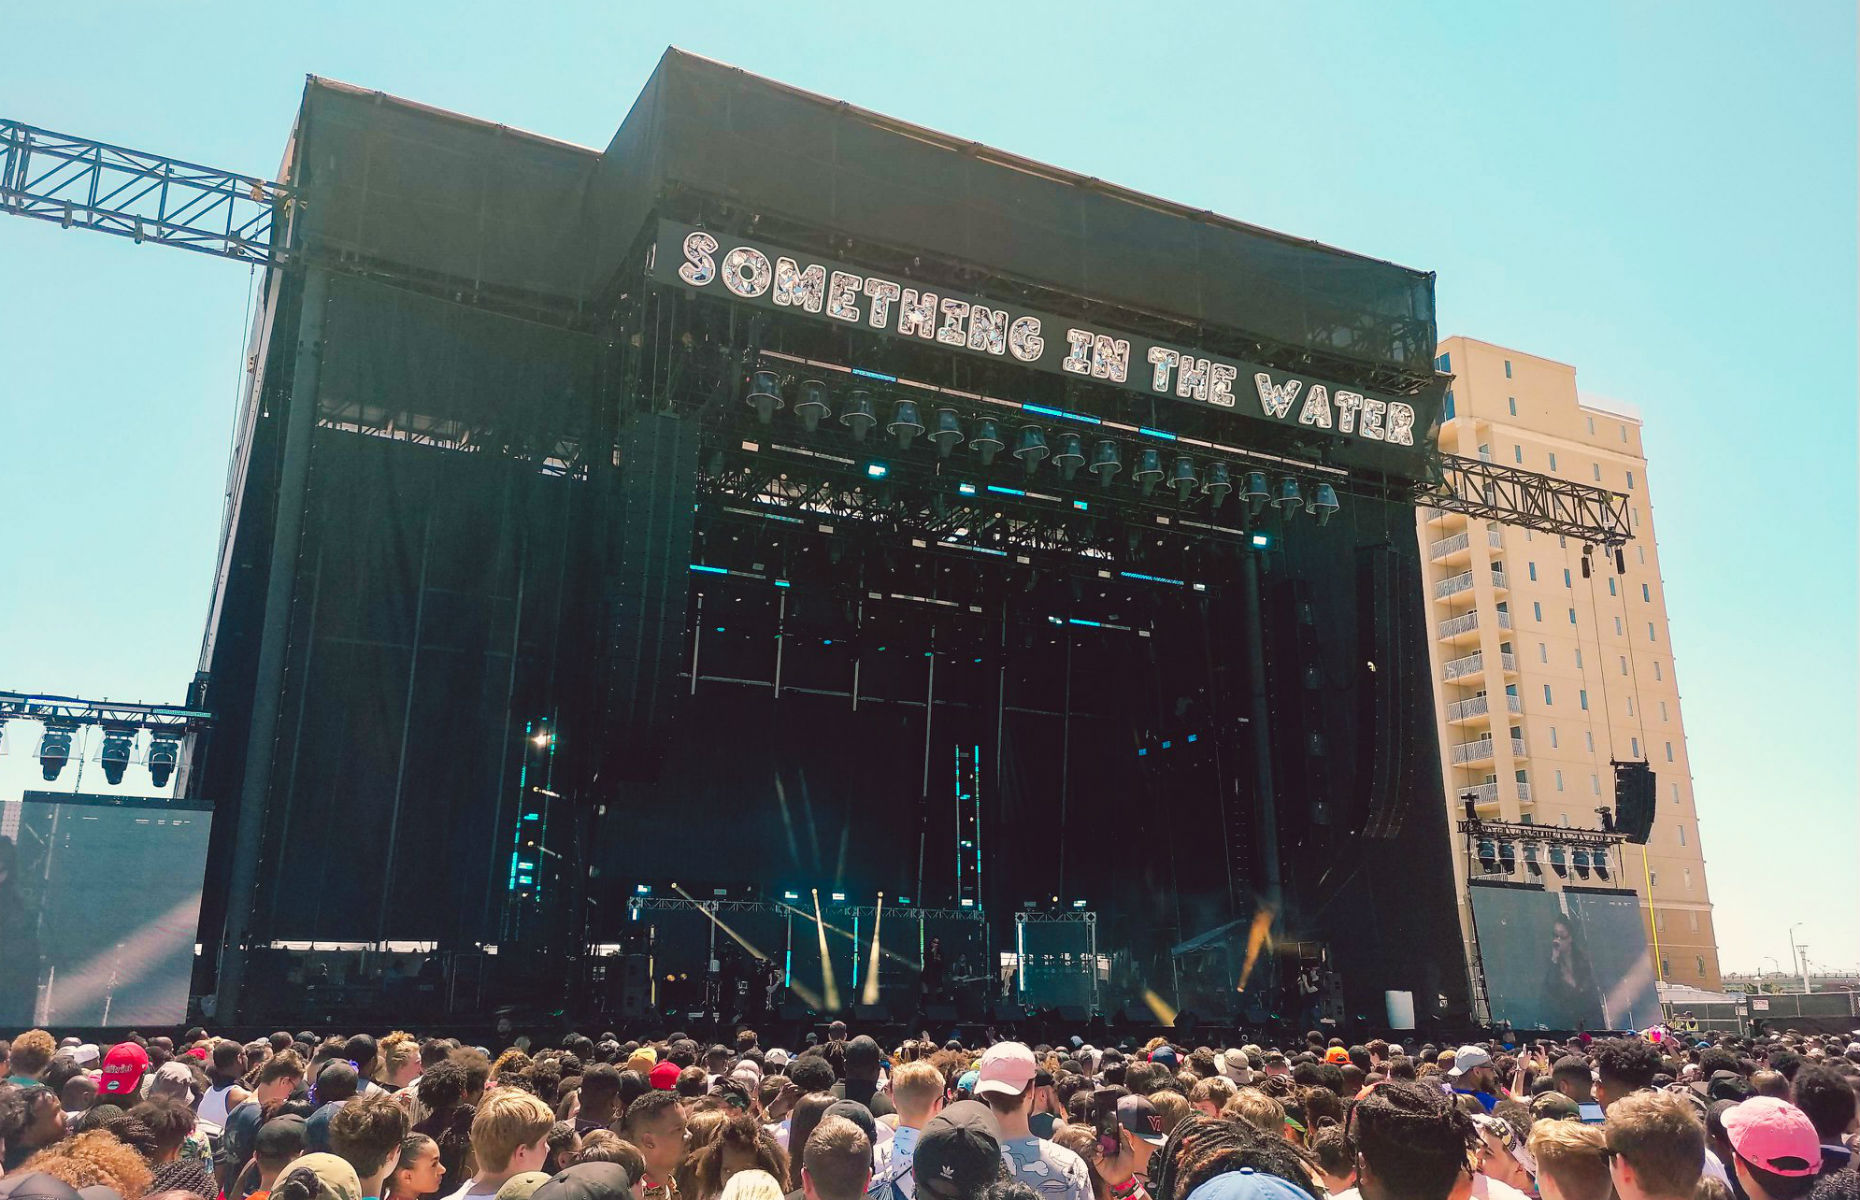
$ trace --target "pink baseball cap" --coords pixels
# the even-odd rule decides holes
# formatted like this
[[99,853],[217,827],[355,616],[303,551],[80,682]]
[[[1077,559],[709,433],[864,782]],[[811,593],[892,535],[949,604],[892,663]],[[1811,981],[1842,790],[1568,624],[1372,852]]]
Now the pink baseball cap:
[[1038,1070],[1037,1062],[1032,1051],[1023,1044],[1016,1042],[1002,1042],[990,1047],[981,1058],[974,1093],[978,1096],[990,1094],[1021,1095],[1032,1082]]
[[1782,1176],[1801,1177],[1817,1174],[1821,1167],[1821,1154],[1818,1134],[1810,1119],[1796,1106],[1771,1097],[1758,1096],[1748,1099],[1725,1111],[1722,1118],[1725,1131],[1734,1151],[1749,1163]]

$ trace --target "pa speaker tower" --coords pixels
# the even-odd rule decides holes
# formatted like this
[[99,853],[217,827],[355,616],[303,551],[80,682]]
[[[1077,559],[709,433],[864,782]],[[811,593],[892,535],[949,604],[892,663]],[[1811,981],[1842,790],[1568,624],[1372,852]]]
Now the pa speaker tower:
[[1648,763],[1635,761],[1616,761],[1612,763],[1615,774],[1615,806],[1614,823],[1616,831],[1624,835],[1629,842],[1643,845],[1648,842],[1655,814],[1655,775]]

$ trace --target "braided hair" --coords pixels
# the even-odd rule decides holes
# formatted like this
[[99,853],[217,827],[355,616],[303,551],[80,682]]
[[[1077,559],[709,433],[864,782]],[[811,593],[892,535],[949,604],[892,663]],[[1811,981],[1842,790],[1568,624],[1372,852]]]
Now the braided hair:
[[1181,1121],[1171,1132],[1152,1164],[1154,1169],[1151,1191],[1156,1200],[1184,1200],[1194,1189],[1218,1175],[1248,1167],[1284,1179],[1310,1195],[1313,1200],[1324,1200],[1325,1194],[1314,1181],[1308,1158],[1281,1138],[1271,1137],[1244,1121],[1195,1115]]
[[1361,1160],[1379,1193],[1423,1200],[1446,1200],[1460,1175],[1470,1168],[1470,1151],[1477,1145],[1473,1122],[1443,1091],[1422,1084],[1392,1081],[1378,1086],[1351,1108],[1349,1131]]

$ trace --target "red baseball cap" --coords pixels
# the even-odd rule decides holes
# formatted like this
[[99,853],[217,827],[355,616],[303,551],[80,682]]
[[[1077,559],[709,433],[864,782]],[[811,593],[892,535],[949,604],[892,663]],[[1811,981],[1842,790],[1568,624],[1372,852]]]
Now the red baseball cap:
[[1756,1166],[1782,1176],[1799,1177],[1817,1174],[1823,1165],[1819,1138],[1813,1123],[1800,1108],[1773,1097],[1758,1096],[1745,1100],[1724,1112],[1722,1120],[1727,1137],[1737,1155]]
[[128,1095],[134,1093],[149,1065],[150,1060],[145,1050],[133,1041],[114,1045],[103,1058],[99,1093],[107,1095]]
[[661,1090],[674,1090],[680,1073],[680,1068],[674,1063],[668,1061],[659,1063],[654,1067],[649,1076],[649,1082],[654,1089]]

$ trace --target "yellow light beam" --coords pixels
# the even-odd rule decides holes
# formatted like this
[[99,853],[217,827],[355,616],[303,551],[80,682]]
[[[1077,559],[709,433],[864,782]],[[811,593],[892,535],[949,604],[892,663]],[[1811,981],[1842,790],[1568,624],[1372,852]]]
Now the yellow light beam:
[[1168,1026],[1173,1026],[1178,1013],[1159,994],[1152,990],[1145,989],[1143,999],[1159,1023]]
[[883,893],[879,891],[875,908],[867,978],[864,987],[862,1002],[869,1006],[879,1003],[879,973],[881,949],[880,942],[880,931],[882,920]]
[[738,933],[713,912],[698,902],[674,882],[674,890],[697,905],[699,911],[758,960],[767,960],[770,956],[751,943]]
[[1262,950],[1270,947],[1272,923],[1276,915],[1270,908],[1262,906],[1257,910],[1249,928],[1247,950],[1241,977],[1235,990],[1244,992]]
[[840,1007],[840,1001],[826,936],[826,927],[819,908],[818,889],[811,889],[820,955],[825,1006],[829,1012],[837,1012]]
[[[885,958],[902,964],[914,971],[921,969],[921,963],[889,949],[881,949],[881,953]],[[818,914],[813,914],[782,901],[774,901],[778,906],[806,920],[815,921],[820,920]],[[831,923],[823,923],[824,929],[830,933],[853,941],[853,935],[849,930]]]

